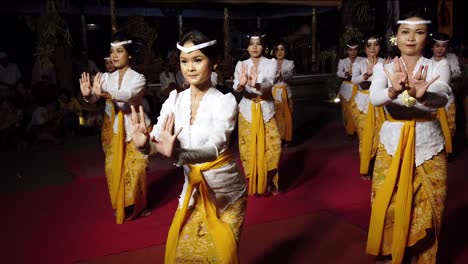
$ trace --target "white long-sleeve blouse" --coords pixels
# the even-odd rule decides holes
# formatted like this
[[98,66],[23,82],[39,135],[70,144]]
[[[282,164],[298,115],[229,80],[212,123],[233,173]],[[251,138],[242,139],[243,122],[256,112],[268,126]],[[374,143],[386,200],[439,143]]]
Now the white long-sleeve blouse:
[[[367,58],[354,63],[353,62],[352,73],[352,83],[357,84],[358,84],[358,86],[359,90],[363,90],[360,84],[365,81],[372,82],[372,76],[370,76],[366,81],[364,78],[364,74],[367,73],[368,65],[369,62]],[[361,112],[366,113],[368,108],[369,98],[368,94],[363,94],[365,93],[358,92],[355,97],[354,99],[356,104],[356,106]],[[378,63],[382,63],[385,61],[381,58],[378,58],[377,64]]]
[[[230,135],[236,124],[238,109],[237,101],[233,95],[229,93],[225,95],[212,87],[206,92],[201,101],[194,121],[192,125],[190,124],[191,114],[191,88],[178,93],[174,91],[171,92],[168,99],[163,104],[158,120],[151,133],[158,141],[161,134],[163,121],[169,113],[174,113],[175,119],[174,130],[183,129],[177,138],[182,148],[214,151],[218,156],[228,150]],[[244,194],[246,189],[245,180],[240,171],[234,158],[230,163],[220,168],[208,170],[203,172],[203,176],[209,187],[211,197],[215,202],[219,211],[222,212],[231,204]],[[179,207],[181,207],[185,196],[188,183],[188,174],[190,170],[188,166],[184,164],[185,180],[184,187],[179,199]],[[190,205],[194,204],[193,194],[197,191],[195,189],[190,201]]]
[[[276,61],[271,60],[261,56],[258,67],[258,71],[257,83],[261,84],[262,88],[271,88],[273,85],[277,70],[277,65]],[[252,100],[247,98],[243,97],[239,104],[239,111],[247,121],[251,122],[252,116]],[[250,74],[250,69],[254,66],[253,62],[251,58],[247,60],[238,62],[235,68],[234,76],[233,89],[236,90],[239,83],[239,76],[240,78],[242,64],[247,64],[247,74]],[[274,108],[274,101],[270,101],[262,100],[260,103],[262,108],[262,112],[264,121],[267,122],[273,117],[275,113]],[[252,87],[247,84],[245,87],[246,92],[262,95],[262,92],[257,90],[255,87]]]
[[[422,118],[426,118],[434,114],[437,109],[445,105],[451,93],[451,89],[448,84],[450,79],[450,72],[449,67],[446,62],[437,63],[421,56],[413,70],[413,76],[422,64],[428,69],[426,80],[429,81],[437,76],[441,76],[434,83],[430,85],[427,91],[427,99],[422,103],[418,102],[412,107],[408,107],[404,105],[401,94],[393,101],[388,95],[388,88],[391,84],[383,69],[384,66],[392,75],[394,73],[393,66],[394,62],[384,65],[380,63],[375,66],[372,83],[370,89],[370,94],[369,98],[372,104],[378,106],[384,105],[386,112],[390,114],[394,119],[401,120],[408,120]],[[430,159],[444,148],[444,139],[438,119],[433,121],[416,122],[416,151],[415,156],[416,166],[420,165],[425,161]],[[404,124],[404,121],[386,121],[382,126],[380,134],[380,140],[389,154],[394,155],[398,146],[401,130]]]
[[[116,112],[120,109],[124,114],[124,125],[126,142],[128,142],[132,139],[131,132],[131,116],[130,105],[138,106],[143,104],[144,89],[146,85],[146,80],[144,76],[130,68],[128,68],[123,76],[120,87],[119,86],[119,72],[107,73],[103,75],[101,89],[111,94],[116,108]],[[117,116],[116,114],[114,125],[114,133],[117,133],[118,125]],[[150,124],[150,118],[145,114],[147,124]],[[110,116],[108,104],[106,105],[106,113]]]
[[[351,59],[348,57],[344,59],[340,59],[338,65],[337,76],[341,78],[346,78],[345,73],[349,71],[352,66],[351,65]],[[352,95],[352,86],[354,85],[348,82],[342,82],[341,87],[340,85],[339,93],[343,96],[346,101],[349,101]],[[356,57],[354,63],[359,62],[366,59],[363,57]]]
[[[278,77],[280,73],[281,75],[283,80],[276,83],[273,85],[286,85],[288,99],[292,97],[292,93],[291,88],[288,82],[291,80],[294,74],[294,67],[295,69],[294,61],[290,60],[284,59],[281,66],[281,73],[277,70],[277,75],[274,77]],[[278,90],[276,94],[274,94],[274,98],[278,101],[282,101],[282,90]],[[277,64],[279,62],[275,59],[271,59]]]

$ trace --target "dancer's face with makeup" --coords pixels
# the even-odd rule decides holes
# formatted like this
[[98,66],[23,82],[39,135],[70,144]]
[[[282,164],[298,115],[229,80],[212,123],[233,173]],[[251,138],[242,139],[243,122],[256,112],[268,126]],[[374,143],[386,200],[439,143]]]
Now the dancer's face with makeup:
[[[129,59],[130,61],[129,55],[125,48],[121,45],[115,47],[111,46],[110,51],[110,58],[113,65],[118,69],[123,68],[129,65]],[[116,43],[118,42],[113,42]]]
[[357,47],[353,48],[351,47],[347,47],[346,52],[349,58],[353,59],[357,57],[358,52],[358,48]]
[[275,57],[279,60],[280,60],[284,59],[286,54],[286,50],[284,46],[282,45],[278,45],[275,50]]
[[[397,45],[402,55],[414,56],[422,54],[426,41],[428,33],[428,28],[427,24],[402,24],[398,27],[397,38]],[[405,21],[420,21],[424,19],[416,17],[411,17]]]
[[[209,58],[200,50],[196,50],[188,53],[181,50],[180,57],[180,65],[182,73],[186,81],[191,85],[201,88],[205,88],[210,86],[211,80],[210,78],[213,68],[212,64]],[[183,47],[188,48],[195,46],[192,42],[188,41],[184,43]]]
[[444,57],[446,54],[448,47],[448,42],[435,42],[432,48],[434,56],[437,57]]
[[254,36],[250,38],[250,42],[247,51],[248,49],[249,55],[253,58],[258,58],[262,56],[263,48],[260,38],[261,37]]
[[368,58],[369,57],[376,57],[379,55],[380,49],[380,45],[377,39],[373,38],[371,38],[367,41],[366,46],[365,52]]

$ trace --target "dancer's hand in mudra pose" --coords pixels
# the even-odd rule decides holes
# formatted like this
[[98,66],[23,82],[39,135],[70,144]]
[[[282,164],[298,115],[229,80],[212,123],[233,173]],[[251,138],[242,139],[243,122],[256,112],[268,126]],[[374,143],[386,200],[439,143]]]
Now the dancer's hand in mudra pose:
[[149,143],[149,135],[147,127],[145,120],[145,116],[143,107],[139,105],[139,111],[138,113],[133,105],[131,105],[131,122],[132,126],[131,128],[131,132],[133,143],[136,147],[140,149],[144,148],[145,145]]
[[408,80],[408,85],[407,89],[409,95],[416,98],[416,99],[420,99],[424,97],[429,86],[433,83],[438,79],[439,79],[440,75],[436,76],[436,77],[429,81],[426,81],[428,66],[426,66],[420,65],[419,69],[418,70],[414,76]]
[[396,56],[393,60],[394,63],[393,66],[394,73],[393,74],[388,71],[384,65],[383,69],[384,71],[391,83],[391,87],[395,90],[395,92],[399,93],[403,92],[406,88],[408,81],[408,75],[403,65],[402,59],[397,57]]
[[178,130],[174,132],[175,115],[171,113],[165,117],[163,124],[161,133],[159,141],[156,141],[156,145],[157,151],[166,157],[170,158],[174,156],[174,152],[176,141],[178,136],[182,130],[182,127],[178,129]]
[[258,75],[258,66],[255,65],[251,68],[249,76],[248,85],[252,87],[256,87],[258,91],[258,88],[256,86]]
[[82,92],[83,97],[88,98],[91,96],[92,88],[92,86],[90,78],[89,73],[84,72],[81,74],[81,78],[79,79],[81,94]]
[[[175,146],[176,140],[182,129],[182,127],[174,133],[174,127],[175,117],[173,113],[172,113],[165,117],[162,128],[159,141],[155,140],[154,137],[150,140],[156,143],[154,143],[157,152],[161,153],[164,157],[173,157]],[[141,149],[145,148],[145,144],[151,144],[145,121],[144,111],[142,106],[139,107],[139,113],[137,113],[133,105],[131,106],[132,116],[131,114],[132,124],[132,139],[134,144],[137,148]]]
[[248,78],[247,69],[247,65],[243,63],[241,63],[241,71],[239,75],[239,84],[240,86],[245,87],[247,85],[249,77]]

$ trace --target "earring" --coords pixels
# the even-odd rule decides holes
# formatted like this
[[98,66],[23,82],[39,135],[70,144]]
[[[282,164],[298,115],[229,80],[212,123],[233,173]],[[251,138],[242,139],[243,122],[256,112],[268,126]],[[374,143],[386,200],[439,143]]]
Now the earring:
[[131,57],[133,56],[129,56],[129,59],[133,58]]

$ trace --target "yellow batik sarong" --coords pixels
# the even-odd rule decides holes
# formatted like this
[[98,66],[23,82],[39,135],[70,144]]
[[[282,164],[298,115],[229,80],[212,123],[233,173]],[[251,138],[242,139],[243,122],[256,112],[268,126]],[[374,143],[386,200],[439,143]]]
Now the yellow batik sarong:
[[372,207],[367,246],[367,253],[378,256],[392,255],[392,263],[402,263],[405,253],[409,254],[418,263],[435,263],[438,243],[437,239],[440,229],[446,194],[446,177],[447,169],[445,152],[441,152],[416,168],[414,163],[415,155],[415,121],[406,121],[402,129],[398,149],[393,157],[388,154],[382,144],[379,145],[374,168],[372,184]]
[[[223,152],[215,161],[205,163],[198,165],[189,165],[190,171],[188,178],[189,183],[187,187],[186,194],[182,207],[176,211],[173,221],[170,227],[166,244],[165,264],[182,263],[214,263],[233,264],[238,263],[237,256],[237,244],[245,210],[245,197],[240,199],[218,217],[216,206],[210,197],[208,186],[204,180],[202,172],[207,170],[219,168],[229,164],[232,158],[229,152]],[[191,194],[196,186],[198,186],[198,196],[196,208],[191,214],[185,224],[183,223],[187,218],[188,206]],[[206,239],[196,239],[206,236]],[[192,243],[187,244],[188,238]],[[235,231],[231,228],[235,226]],[[234,216],[233,212],[238,214]],[[196,241],[200,243],[193,243]]]
[[293,129],[292,112],[292,108],[290,105],[290,99],[287,93],[287,85],[274,85],[272,91],[273,97],[275,97],[278,91],[281,90],[281,101],[275,100],[275,117],[278,127],[279,132],[281,136],[281,138],[287,142],[291,142],[292,140]]
[[132,141],[125,143],[124,121],[122,112],[118,112],[117,116],[118,128],[118,132],[112,136],[111,142],[106,154],[105,165],[106,175],[112,206],[116,213],[116,224],[122,224],[125,217],[125,208],[133,205],[133,212],[127,217],[130,219],[138,215],[146,206],[147,201],[146,198],[146,181],[148,165],[148,159],[142,153],[137,150]]
[[[271,118],[268,122],[264,122],[261,111],[261,106],[260,101],[256,102],[252,101],[252,123],[249,123],[240,113],[238,118],[239,122],[238,131],[239,129],[239,147],[240,155],[246,178],[249,178],[249,194],[263,194],[267,191],[272,191],[267,189],[268,187],[278,189],[278,166],[281,153],[281,140],[275,118]],[[271,180],[272,186],[268,186]]]
[[[355,111],[356,106],[354,100],[356,94],[358,90],[358,85],[354,84],[353,84],[352,89],[352,95],[348,102],[342,95],[340,95],[340,99],[342,110],[342,116],[346,134],[349,135],[354,135],[356,132],[356,127],[354,123],[353,116],[353,111]],[[344,81],[351,84],[352,84],[351,82]]]
[[[379,135],[381,126],[385,120],[385,114],[384,110],[382,106],[378,107],[373,106],[369,101],[367,110],[367,114],[362,112],[356,107],[355,116],[355,120],[356,128],[359,139],[360,165],[360,174],[364,175],[368,175],[371,162],[375,156],[380,141],[380,137]],[[359,91],[365,94],[369,94],[369,90],[363,90]]]
[[453,152],[452,137],[454,136],[456,127],[455,122],[455,116],[456,112],[455,108],[455,102],[451,103],[447,110],[443,107],[439,108],[437,112],[437,118],[439,119],[441,126],[445,141],[445,148],[447,153],[449,154]]

